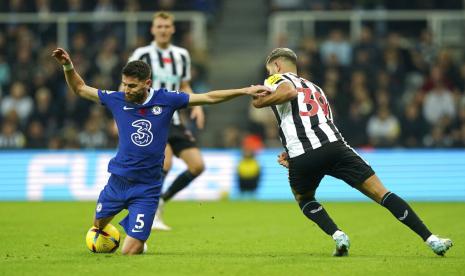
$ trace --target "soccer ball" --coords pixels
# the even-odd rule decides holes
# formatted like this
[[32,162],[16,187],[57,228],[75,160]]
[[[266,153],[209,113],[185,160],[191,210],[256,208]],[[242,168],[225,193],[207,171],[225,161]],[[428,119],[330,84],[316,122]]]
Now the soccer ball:
[[110,224],[107,224],[103,230],[99,230],[98,228],[94,226],[87,231],[86,240],[86,244],[89,250],[95,253],[114,253],[119,246],[120,240],[120,234],[117,228]]

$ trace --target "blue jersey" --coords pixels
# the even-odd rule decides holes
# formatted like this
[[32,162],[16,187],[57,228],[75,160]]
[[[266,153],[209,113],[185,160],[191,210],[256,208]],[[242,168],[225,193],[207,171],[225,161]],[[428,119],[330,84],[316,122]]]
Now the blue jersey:
[[125,100],[124,92],[120,92],[100,90],[98,92],[101,103],[107,107],[112,113],[118,127],[119,139],[118,150],[116,156],[109,161],[108,170],[110,173],[126,177],[142,183],[153,183],[160,180],[162,167],[164,159],[164,152],[167,141],[169,127],[174,111],[187,106],[189,101],[189,95],[185,93],[168,91],[164,89],[157,90],[149,89],[149,94],[146,100],[143,104],[130,103]]

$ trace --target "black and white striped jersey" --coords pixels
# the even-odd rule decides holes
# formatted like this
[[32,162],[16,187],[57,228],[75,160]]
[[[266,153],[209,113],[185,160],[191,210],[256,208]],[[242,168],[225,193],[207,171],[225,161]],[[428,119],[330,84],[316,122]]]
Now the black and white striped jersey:
[[296,88],[298,95],[295,99],[279,105],[271,106],[272,109],[278,121],[280,138],[283,145],[290,157],[295,157],[328,143],[338,141],[344,141],[342,135],[334,124],[331,109],[324,93],[321,88],[311,82],[292,73],[286,73],[284,74],[276,74],[271,76],[265,80],[265,85],[269,87],[275,92],[278,86],[286,82],[290,83]]
[[[150,43],[152,44],[143,47],[137,48],[131,56],[130,55],[129,61],[138,60],[142,60],[146,62],[151,66],[152,74],[152,87],[155,89],[165,88],[170,91],[174,91],[179,90],[182,81],[190,81],[191,77],[191,66],[190,55],[186,49],[173,45],[171,45],[165,49],[159,48],[155,42]],[[181,124],[178,112],[176,111],[173,116],[173,124],[177,125]]]

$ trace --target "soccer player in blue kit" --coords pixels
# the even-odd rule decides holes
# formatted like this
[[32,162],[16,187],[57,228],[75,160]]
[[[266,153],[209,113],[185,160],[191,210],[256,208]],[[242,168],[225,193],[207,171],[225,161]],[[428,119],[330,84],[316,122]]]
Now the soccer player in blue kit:
[[119,141],[117,155],[109,161],[108,170],[111,174],[107,184],[100,194],[95,212],[94,226],[103,229],[122,209],[128,209],[129,213],[120,223],[127,234],[122,247],[122,253],[130,255],[143,253],[145,244],[150,234],[152,224],[159,200],[161,189],[161,172],[170,121],[175,110],[189,106],[213,104],[229,100],[242,95],[260,96],[268,93],[269,89],[263,86],[254,86],[238,89],[212,91],[204,94],[190,94],[162,89],[156,90],[151,88],[151,71],[149,65],[143,61],[137,60],[128,63],[122,70],[122,91],[106,91],[87,86],[79,74],[75,71],[69,54],[63,48],[56,48],[52,55],[63,67],[67,85],[80,97],[105,105],[112,113],[117,125],[119,134]]

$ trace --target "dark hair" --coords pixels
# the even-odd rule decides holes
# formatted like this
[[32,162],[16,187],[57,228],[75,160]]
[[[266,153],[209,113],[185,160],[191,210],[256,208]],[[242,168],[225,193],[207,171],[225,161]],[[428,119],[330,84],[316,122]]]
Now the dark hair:
[[298,63],[297,62],[297,56],[295,53],[295,52],[288,48],[276,48],[270,53],[266,59],[265,65],[266,63],[266,65],[279,58],[283,58],[290,61],[294,64]]
[[149,79],[151,76],[151,71],[150,66],[145,62],[140,60],[136,60],[130,62],[126,64],[122,70],[122,74],[126,76],[138,78],[136,79],[143,81]]

